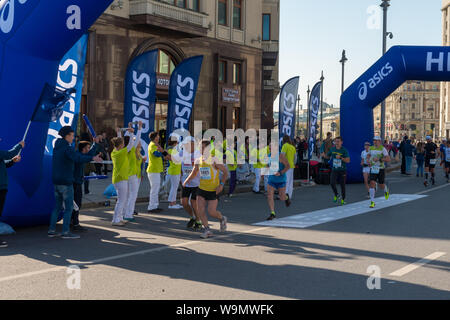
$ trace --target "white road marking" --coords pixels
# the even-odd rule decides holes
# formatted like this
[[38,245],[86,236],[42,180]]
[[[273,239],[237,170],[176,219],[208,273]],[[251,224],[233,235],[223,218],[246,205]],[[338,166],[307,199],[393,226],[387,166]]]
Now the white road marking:
[[376,199],[376,208],[374,209],[369,208],[370,201],[368,200],[363,201],[343,206],[337,206],[330,208],[296,215],[270,221],[266,221],[254,224],[258,226],[278,227],[299,228],[306,228],[317,225],[350,217],[367,213],[413,201],[427,197],[422,195],[409,195],[393,194],[388,201],[384,197]]
[[443,252],[436,252],[416,262],[402,268],[390,274],[390,276],[402,277],[403,276],[419,268],[424,265],[429,263],[445,255],[447,253]]
[[450,186],[450,184],[445,184],[443,185],[442,185],[438,187],[433,188],[424,190],[424,191],[416,193],[418,195],[426,194],[430,192],[442,189]]
[[[183,247],[194,244],[207,242],[209,240],[192,240],[194,241],[189,241],[150,249],[133,252],[125,254],[102,258],[90,261],[84,262],[75,262],[70,265],[85,266],[92,265],[111,261],[130,257],[140,255],[144,255],[150,253],[161,251],[166,249]],[[39,271],[29,272],[21,274],[0,278],[0,282],[10,281],[42,274],[59,271],[66,270],[69,265],[65,266],[62,266],[45,269]],[[236,232],[222,235],[214,236],[213,239],[218,239],[230,237],[237,235],[245,234],[249,233],[253,233],[267,229],[269,229],[265,227],[261,228],[256,228],[240,232]]]

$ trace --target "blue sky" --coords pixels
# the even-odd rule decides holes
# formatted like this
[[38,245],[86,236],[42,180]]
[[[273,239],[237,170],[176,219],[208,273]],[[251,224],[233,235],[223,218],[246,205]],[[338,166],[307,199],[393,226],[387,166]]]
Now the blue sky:
[[[324,99],[327,103],[339,106],[339,101],[341,89],[341,65],[339,61],[344,48],[349,60],[346,64],[345,73],[345,87],[349,86],[355,80],[382,55],[382,12],[369,14],[368,10],[379,7],[381,0],[281,0],[280,45],[280,85],[293,76],[300,75],[300,84],[299,93],[301,97],[301,103],[306,108],[307,86],[312,87],[319,80],[321,71],[324,70]],[[388,39],[388,48],[394,45],[442,45],[442,29],[441,0],[391,0],[391,5],[388,12],[388,30],[394,34],[393,40]],[[377,29],[377,17],[379,17],[380,29]],[[273,108],[278,109],[277,102]]]

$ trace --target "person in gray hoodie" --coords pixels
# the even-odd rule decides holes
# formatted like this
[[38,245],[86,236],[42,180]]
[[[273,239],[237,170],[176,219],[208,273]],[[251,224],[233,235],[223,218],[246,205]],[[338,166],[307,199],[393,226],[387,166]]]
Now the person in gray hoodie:
[[[19,152],[24,148],[25,142],[20,142],[10,150],[6,151],[0,150],[0,217],[1,217],[5,202],[8,189],[8,183],[7,168],[11,167],[16,163],[20,161]],[[8,246],[5,241],[0,240],[0,248],[4,248]]]
[[[70,233],[70,225],[73,208],[74,196],[74,188],[73,190],[75,163],[87,163],[92,161],[101,162],[102,158],[98,156],[86,155],[76,152],[72,145],[74,138],[74,130],[69,126],[65,126],[59,130],[60,139],[56,140],[53,152],[53,167],[52,178],[55,190],[55,207],[52,213],[49,227],[48,236],[53,237],[62,236],[63,239],[76,239],[81,238],[77,235]],[[63,227],[62,234],[56,232],[56,225],[59,214],[62,210],[64,203]]]

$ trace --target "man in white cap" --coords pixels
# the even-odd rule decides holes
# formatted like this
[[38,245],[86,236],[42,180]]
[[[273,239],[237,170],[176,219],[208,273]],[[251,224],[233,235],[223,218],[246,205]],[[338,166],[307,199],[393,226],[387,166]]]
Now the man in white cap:
[[440,154],[439,148],[438,147],[432,140],[431,136],[427,136],[426,138],[427,142],[425,146],[425,179],[424,184],[426,188],[429,184],[428,180],[431,175],[431,181],[432,185],[435,185],[435,167],[439,158]]
[[369,152],[367,156],[367,159],[370,164],[370,188],[369,192],[371,200],[370,208],[375,208],[375,204],[376,184],[378,183],[381,189],[384,189],[385,199],[388,200],[389,198],[389,189],[385,183],[385,162],[390,162],[390,157],[386,149],[382,144],[382,139],[377,135],[374,139],[374,145],[369,148]]

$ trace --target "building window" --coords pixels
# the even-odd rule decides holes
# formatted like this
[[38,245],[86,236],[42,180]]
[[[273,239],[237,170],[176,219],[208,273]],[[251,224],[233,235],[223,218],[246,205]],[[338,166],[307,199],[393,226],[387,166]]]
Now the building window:
[[161,50],[159,50],[158,61],[158,70],[157,68],[158,73],[162,74],[166,74],[171,75],[175,68],[175,65],[173,61],[167,53]]
[[415,103],[412,103],[412,109],[415,109]]
[[235,63],[233,66],[233,84],[236,85],[240,85],[241,83],[241,64]]
[[220,25],[227,26],[227,16],[228,0],[218,0],[218,22]]
[[161,2],[167,3],[172,5],[176,5],[177,7],[186,8],[187,8],[187,0],[158,0]]
[[193,0],[193,7],[192,9],[197,12],[200,12],[200,0]]
[[262,29],[263,27],[262,34],[262,40],[265,41],[270,41],[271,39],[271,15],[269,14],[263,14]]
[[227,62],[225,61],[219,61],[219,81],[224,83],[227,82]]
[[233,28],[238,29],[242,29],[242,0],[234,0],[233,11]]
[[411,119],[415,119],[415,113],[411,113]]

